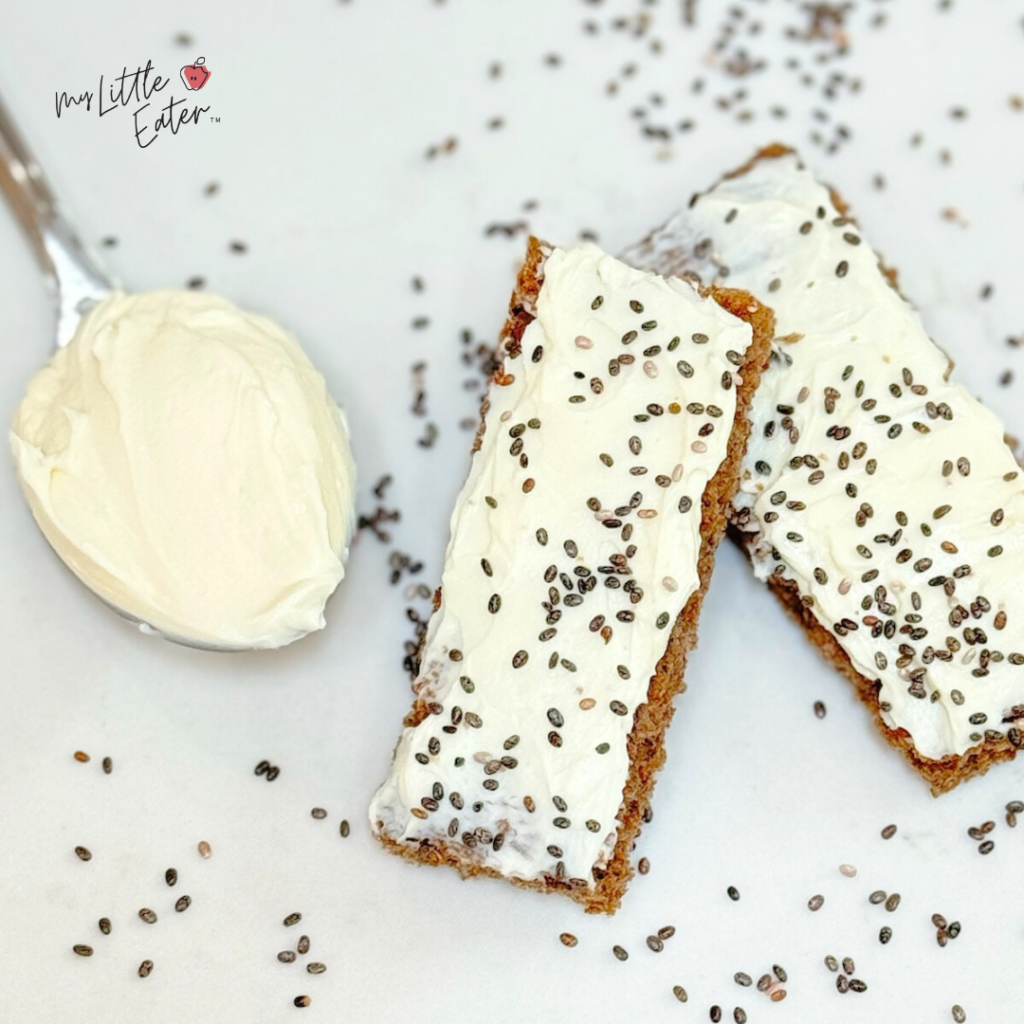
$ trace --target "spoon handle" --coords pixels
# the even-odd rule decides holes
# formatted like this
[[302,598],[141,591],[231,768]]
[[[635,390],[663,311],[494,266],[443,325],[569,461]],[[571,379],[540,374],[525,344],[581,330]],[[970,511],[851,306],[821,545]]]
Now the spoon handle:
[[46,265],[48,260],[43,241],[44,227],[56,214],[54,197],[39,165],[31,153],[0,98],[0,188],[36,248],[37,257]]
[[74,230],[61,214],[53,193],[39,165],[0,97],[0,189],[23,227],[50,286],[57,293],[59,306],[58,345],[65,345],[73,334],[81,315],[90,304],[101,298],[114,287],[112,278],[103,266],[85,247]]

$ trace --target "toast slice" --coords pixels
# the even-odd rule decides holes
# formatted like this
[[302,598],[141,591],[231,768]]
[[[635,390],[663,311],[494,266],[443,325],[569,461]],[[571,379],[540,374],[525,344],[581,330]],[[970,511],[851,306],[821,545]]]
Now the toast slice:
[[442,581],[423,646],[414,700],[387,779],[369,809],[373,831],[387,849],[415,861],[453,866],[465,877],[489,874],[529,889],[565,893],[591,912],[615,912],[633,871],[628,859],[650,801],[687,655],[695,644],[699,612],[737,483],[748,432],[747,414],[773,335],[771,311],[745,292],[715,288],[703,295],[688,284],[636,271],[588,244],[563,251],[531,238],[499,345],[500,365],[485,399],[470,472],[454,512]]
[[953,364],[928,336],[916,312],[897,291],[896,275],[867,244],[839,194],[815,180],[793,151],[775,144],[723,179],[625,255],[636,266],[749,288],[773,303],[779,336],[752,411],[753,431],[732,516],[758,576],[767,582],[830,662],[851,679],[883,735],[925,779],[937,795],[1013,756],[1024,742],[1024,585],[1024,481],[997,417],[949,377]]

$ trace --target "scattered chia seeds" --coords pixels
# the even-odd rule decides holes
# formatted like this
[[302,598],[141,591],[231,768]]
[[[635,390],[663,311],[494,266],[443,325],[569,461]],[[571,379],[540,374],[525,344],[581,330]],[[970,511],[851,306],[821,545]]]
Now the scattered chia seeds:
[[619,945],[615,945],[612,950],[616,958],[621,961],[627,960],[629,955],[625,949]]
[[[840,54],[845,51],[846,45],[845,41],[838,43],[838,38],[842,33],[844,13],[838,9],[840,5],[835,5],[821,4],[807,5],[808,11],[800,14],[801,19],[806,17],[807,26],[801,30],[794,29],[792,38],[798,38],[816,41],[820,44],[825,40],[836,40],[835,45]],[[724,73],[738,77],[742,77],[759,69],[758,65],[762,63],[756,51],[755,44],[751,43],[751,55],[741,55],[734,48],[738,41],[738,32],[737,39],[730,42],[728,38],[724,39],[722,47],[716,47],[715,52],[721,56],[716,58],[716,63],[721,65],[725,69]],[[852,85],[843,85],[844,77],[841,73],[836,72],[827,78],[823,72],[815,88],[823,88],[825,95],[829,95],[827,90],[835,90],[847,88],[854,92]],[[434,146],[428,152],[429,157],[454,152],[458,144],[458,140],[453,136]],[[510,236],[528,229],[526,222],[519,222],[514,225],[494,225],[488,230],[487,234],[494,234],[506,233]],[[696,19],[696,0],[684,0],[682,5],[683,11],[683,17],[688,24],[693,24]],[[894,893],[895,905],[890,906],[891,899],[887,900],[883,891],[880,900],[873,899],[877,893],[872,893],[871,903],[886,902],[886,909],[891,911],[896,909],[899,901],[899,895]],[[747,1018],[746,1013],[742,1008],[736,1007],[733,1011],[733,1016],[737,1024],[744,1024]],[[683,1003],[687,1001],[687,993],[681,986],[677,985],[672,988],[676,999]],[[817,911],[823,905],[824,897],[819,895],[812,898],[808,904],[810,910]],[[864,991],[867,986],[862,982],[855,978],[848,983],[850,991]],[[561,57],[557,54],[548,54],[544,59],[549,66],[556,67],[561,63]],[[562,933],[560,939],[566,946],[573,946],[577,945],[577,939],[569,933]],[[724,110],[744,101],[738,96],[734,99],[730,99],[723,96],[724,103],[719,106]],[[815,715],[820,719],[825,717],[826,711],[824,702],[818,701],[814,704]],[[645,125],[644,129],[647,137],[658,138],[658,132],[662,130],[657,126]],[[822,136],[814,143],[824,149],[830,145],[838,146],[841,136],[837,135],[836,140],[830,144]],[[735,979],[738,984],[749,986],[751,982],[750,977],[742,972],[737,972]],[[964,1021],[966,1018],[960,1006],[953,1006],[952,1013],[955,1021]],[[881,834],[883,839],[890,839],[896,832],[896,825],[891,825],[883,829]],[[640,874],[646,874],[649,868],[649,864],[646,858],[641,858],[636,868]],[[848,263],[844,260],[836,269],[835,274],[841,278],[846,275],[848,268]],[[296,1006],[309,1006],[311,1001],[309,996],[298,996],[294,1001]],[[785,997],[786,993],[784,989],[777,989],[770,994],[773,1001],[778,1001]],[[952,108],[949,115],[957,119],[966,116],[966,111],[961,108]],[[882,928],[880,935],[880,941],[885,944],[892,933],[890,928]],[[720,1020],[722,1011],[719,1007],[715,1006],[711,1008],[711,1019],[715,1021]],[[628,955],[622,947],[616,946],[614,950],[616,957],[621,960],[625,960]],[[501,73],[501,64],[494,63],[490,70],[492,77],[498,78]],[[340,831],[341,837],[347,837],[349,833],[349,826],[347,821],[341,821]],[[637,35],[642,35],[645,28],[644,23],[645,19],[637,19],[638,23],[635,30]],[[267,761],[263,774],[268,774],[268,781],[272,781],[276,776],[279,770],[275,768],[273,777],[269,775],[271,767]],[[731,899],[739,900],[739,892],[731,885],[727,891]],[[314,808],[312,814],[314,818],[321,818],[327,815],[325,810],[318,808]],[[1006,819],[1008,824],[1012,825],[1016,824],[1015,812],[1007,811]],[[752,111],[741,110],[733,110],[737,120],[744,120],[743,114],[752,114]],[[177,872],[173,872],[174,880],[169,877],[174,869],[169,869],[167,873],[167,884],[173,886],[177,879]],[[203,857],[209,857],[209,844],[201,843],[200,852]],[[624,80],[632,76],[636,68],[632,66],[629,71],[623,70],[620,77]],[[244,252],[247,247],[242,243],[232,243],[232,247],[235,251]],[[413,288],[418,291],[422,290],[422,281],[418,278],[413,278]],[[430,447],[436,435],[436,428],[434,428],[434,434],[426,444],[422,438],[419,442],[423,447]],[[786,981],[785,972],[776,966],[775,971],[780,981]],[[782,108],[775,108],[772,114],[781,117],[786,116],[787,112]],[[851,878],[857,871],[851,870],[848,875],[844,869],[850,865],[842,865],[839,871]],[[309,964],[306,969],[311,973],[316,973],[313,967],[318,967],[322,970],[324,965],[314,964]],[[883,181],[881,175],[875,175],[875,186],[881,189]],[[142,969],[148,964],[152,969],[152,962],[147,959],[139,969],[140,976],[145,976]],[[681,124],[679,131],[687,131],[691,129],[693,123],[687,120],[685,129]],[[493,118],[490,127],[496,127],[502,122],[502,118]],[[88,950],[84,955],[91,955],[92,951],[90,947],[75,947],[76,953],[83,949]],[[664,941],[668,936],[661,934],[668,929],[663,929],[658,932],[658,941]],[[989,841],[982,844],[988,846],[988,850],[980,849],[981,853],[988,853],[994,845]],[[986,286],[982,294],[982,298],[987,298],[991,290],[991,286]],[[216,190],[216,183],[211,183],[207,188],[207,195]],[[652,96],[649,101],[652,106],[657,106],[661,102]],[[1019,104],[1013,103],[1014,109],[1024,109],[1024,101],[1020,101]],[[109,774],[108,764],[110,759],[104,758],[104,771]],[[598,26],[595,21],[592,28],[587,31],[595,31],[599,28],[603,29],[605,25]],[[747,24],[751,29],[749,35],[753,38],[756,34],[749,20]],[[853,236],[857,242],[848,237],[849,244],[854,245],[859,241],[859,236]],[[657,40],[651,40],[651,52],[657,52],[654,45]],[[574,824],[579,824],[575,817],[580,811],[574,807]],[[825,226],[823,221],[821,226],[811,225],[817,227],[816,234],[820,232]],[[185,37],[183,33],[177,40],[182,42],[191,37]],[[283,960],[287,953],[283,952],[278,954],[278,958]],[[622,28],[625,29],[627,19],[622,18]],[[851,278],[855,276],[855,265],[853,270],[849,270]],[[292,961],[295,959],[295,954],[287,951]],[[884,19],[884,13],[879,12],[878,19]],[[83,755],[81,760],[89,761],[88,755]],[[109,934],[109,920],[106,929],[103,934]],[[108,919],[101,919],[100,927],[103,931],[103,922]],[[300,938],[299,951],[304,952]],[[475,425],[475,421],[470,421],[470,430]],[[295,923],[286,918],[284,924]],[[632,23],[633,19],[630,19],[630,31],[633,32]],[[653,935],[646,940],[650,946]],[[730,215],[730,219],[737,212],[733,210]],[[694,82],[694,92],[699,92]],[[292,915],[297,921],[300,915]],[[723,277],[728,269],[723,268]],[[826,958],[826,962],[831,959],[835,963],[834,958]],[[837,965],[830,968],[837,971]],[[652,477],[656,467],[652,467]],[[570,739],[567,733],[566,739],[568,743]],[[847,959],[843,961],[845,969]],[[851,960],[851,967],[849,973],[853,970]],[[824,50],[820,56],[825,56]],[[823,84],[827,81],[833,84]],[[847,237],[853,233],[847,232]],[[608,744],[603,744],[606,750]],[[573,941],[567,942],[567,937]],[[760,22],[756,25],[760,29]],[[1020,811],[1024,811],[1023,804]],[[1009,821],[1013,815],[1013,822]],[[203,846],[207,848],[203,853]],[[857,628],[855,623],[852,628]],[[258,769],[256,774],[261,774]],[[745,981],[740,981],[741,976]],[[378,499],[383,495],[377,495]],[[472,798],[467,797],[467,801]],[[668,620],[666,615],[666,624]]]
[[165,882],[170,888],[177,884],[178,877],[178,873],[176,869],[172,868],[168,868],[165,873]]
[[301,913],[295,912],[286,916],[283,920],[284,926],[289,927],[301,922],[302,917]]
[[90,850],[83,846],[76,846],[74,851],[80,860],[85,861],[90,861],[92,858],[92,854]]
[[578,944],[578,940],[576,936],[567,932],[563,932],[559,937],[563,945],[567,947],[572,948]]
[[157,920],[157,916],[155,912],[148,908],[143,908],[138,911],[139,918],[144,922],[148,924],[154,924]]
[[820,910],[824,903],[824,896],[819,894],[818,895],[812,896],[808,902],[808,908],[813,912]]
[[310,940],[308,936],[303,935],[298,939],[297,948],[298,953],[304,955],[308,953],[310,948]]
[[143,978],[148,977],[152,971],[154,966],[153,961],[147,959],[142,961],[138,969],[138,975]]
[[[381,543],[389,543],[391,539],[390,533],[381,527],[380,523],[397,522],[401,518],[399,510],[390,510],[379,505],[370,516],[360,515],[357,520],[357,531],[369,529]],[[400,556],[396,552],[398,565],[392,564],[391,583],[397,583],[401,575],[401,570],[409,565],[410,561],[407,556]]]
[[89,957],[93,955],[93,949],[91,946],[83,944],[77,944],[72,947],[74,952],[75,953],[80,956]]

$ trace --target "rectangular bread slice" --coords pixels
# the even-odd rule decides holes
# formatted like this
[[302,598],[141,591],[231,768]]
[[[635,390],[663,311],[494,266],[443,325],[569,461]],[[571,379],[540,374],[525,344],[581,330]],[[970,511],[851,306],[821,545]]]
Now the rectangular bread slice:
[[632,872],[629,859],[664,756],[663,741],[688,652],[695,646],[698,614],[735,490],[748,430],[747,411],[766,359],[773,330],[771,312],[747,293],[717,289],[704,296],[687,283],[638,272],[588,244],[561,251],[531,238],[498,349],[502,361],[485,400],[470,472],[453,514],[442,582],[422,650],[414,704],[394,754],[392,769],[369,809],[373,832],[390,851],[424,863],[453,865],[464,877],[489,874],[535,890],[564,892],[592,912],[615,912]]
[[866,243],[840,196],[814,179],[793,151],[774,145],[691,201],[689,207],[629,252],[625,258],[661,273],[690,273],[705,281],[725,281],[767,296],[775,312],[779,337],[752,411],[753,430],[733,515],[754,566],[829,659],[852,680],[883,734],[939,794],[1013,756],[1024,738],[1024,481],[996,416],[953,380],[949,358],[929,339],[917,313],[897,291],[895,275]]

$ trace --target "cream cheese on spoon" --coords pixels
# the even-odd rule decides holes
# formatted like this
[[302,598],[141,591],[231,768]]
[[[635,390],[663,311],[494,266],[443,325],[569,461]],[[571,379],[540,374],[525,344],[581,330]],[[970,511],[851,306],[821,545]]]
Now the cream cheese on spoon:
[[220,297],[193,292],[162,290],[137,295],[111,294],[84,318],[73,340],[34,376],[13,421],[10,437],[21,482],[39,527],[59,555],[88,587],[121,612],[179,641],[229,649],[280,647],[324,626],[324,604],[342,578],[354,516],[355,473],[345,417],[328,394],[326,384],[293,337],[269,319],[245,313]]

